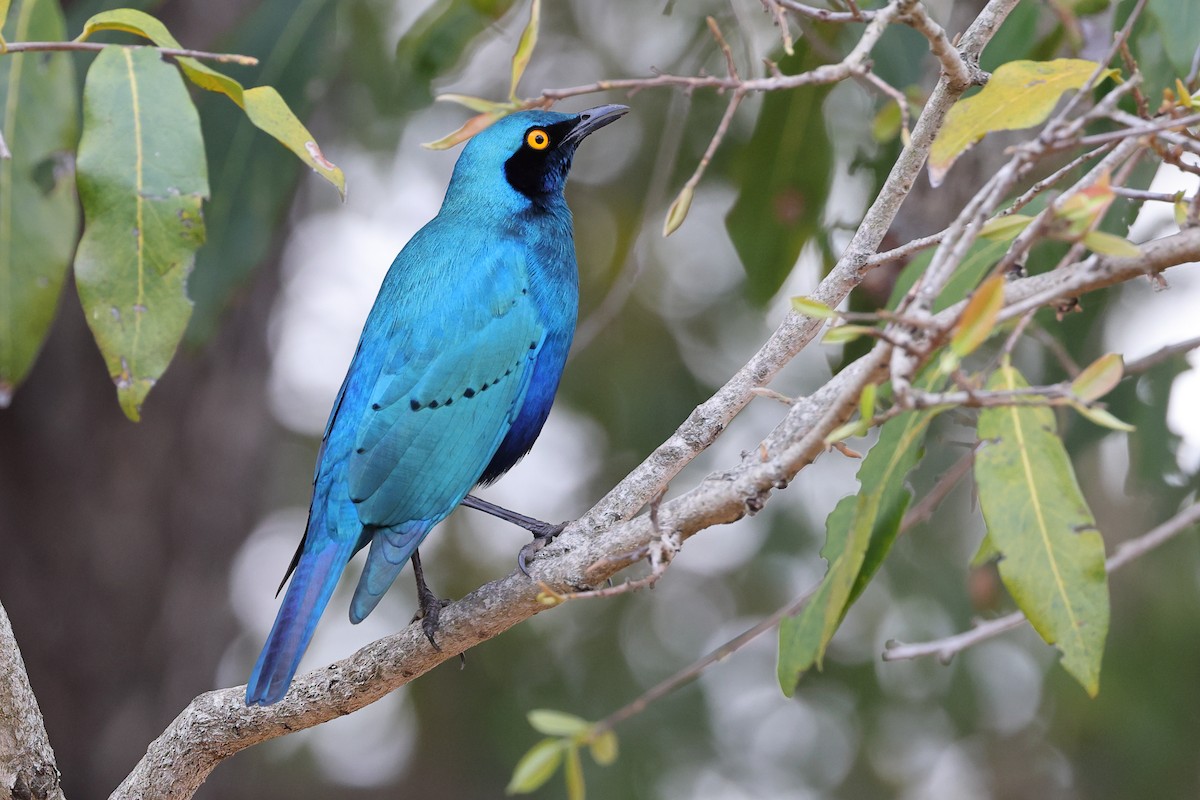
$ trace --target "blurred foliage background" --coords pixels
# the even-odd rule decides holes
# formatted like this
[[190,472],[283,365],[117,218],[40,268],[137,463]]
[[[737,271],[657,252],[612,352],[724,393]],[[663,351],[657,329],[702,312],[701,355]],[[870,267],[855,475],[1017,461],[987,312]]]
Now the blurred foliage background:
[[[302,531],[318,438],[377,285],[397,249],[435,212],[456,155],[419,148],[463,122],[463,109],[431,101],[442,90],[501,98],[526,9],[503,0],[402,3],[379,0],[185,0],[126,3],[64,2],[71,37],[96,10],[130,4],[159,16],[186,46],[259,56],[260,67],[230,69],[239,79],[276,85],[348,176],[346,204],[218,96],[199,94],[213,198],[205,209],[209,235],[188,286],[196,308],[185,347],[132,425],[120,412],[72,291],[65,293],[47,348],[0,423],[0,586],[71,797],[98,797],[114,788],[151,741],[198,692],[243,682],[275,612],[274,590]],[[900,543],[836,636],[827,664],[787,700],[774,679],[775,638],[766,636],[620,727],[621,755],[615,767],[586,769],[594,798],[1180,798],[1200,795],[1200,650],[1194,643],[1200,593],[1197,538],[1183,537],[1112,579],[1113,619],[1098,699],[1092,700],[1055,665],[1056,654],[1025,629],[972,649],[952,663],[881,663],[883,642],[945,636],[1011,607],[993,572],[966,568],[983,532],[968,482]],[[655,91],[574,99],[562,108],[628,101],[634,112],[579,152],[568,195],[575,214],[583,299],[579,339],[548,429],[530,457],[485,496],[547,520],[578,516],[749,357],[782,316],[788,296],[808,290],[844,245],[897,155],[900,141],[882,95],[848,83],[746,100],[699,190],[687,222],[671,239],[659,237],[664,211],[706,148],[726,101],[710,92]],[[523,715],[543,706],[598,719],[797,596],[820,578],[824,517],[854,485],[855,464],[835,454],[822,459],[755,517],[692,539],[656,590],[604,601],[570,603],[468,653],[465,670],[449,663],[361,713],[248,750],[217,768],[199,798],[498,797],[517,759],[538,737]],[[756,1],[615,2],[546,2],[540,43],[522,85],[524,93],[650,72],[723,72],[704,17],[717,18],[747,75],[767,56],[789,71],[840,58],[862,28],[802,25],[797,55],[782,61],[778,31]],[[1140,427],[1130,437],[1061,417],[1074,465],[1110,548],[1169,516],[1197,487],[1196,384],[1182,355],[1122,384],[1109,409]],[[1135,283],[1090,300],[1063,322],[1039,314],[1043,331],[1083,365],[1110,349],[1134,357],[1195,334],[1198,280],[1183,273],[1166,295]],[[1131,4],[1024,1],[984,54],[985,69],[1018,58],[1097,57]],[[524,533],[460,510],[422,547],[430,584],[453,597],[511,569]],[[893,229],[894,244],[942,229],[995,165],[1004,142],[989,142],[964,157],[938,191],[921,180]],[[1187,73],[1199,29],[1184,34],[1174,3],[1153,1],[1132,42],[1152,94]],[[336,596],[303,668],[314,668],[406,623],[414,605],[407,574],[369,620],[352,628]],[[908,29],[890,29],[875,52],[876,72],[919,99],[937,77],[923,38]],[[732,462],[783,417],[781,405],[757,400],[675,485]],[[940,420],[914,482],[918,499],[974,437],[952,419]],[[772,385],[793,396],[820,386],[844,357],[837,348],[810,347]],[[1061,367],[1038,346],[1017,351],[1031,381],[1061,380]],[[961,30],[983,3],[928,3],[949,32]],[[876,275],[854,295],[857,307],[876,309],[889,295],[896,273]],[[563,796],[557,778],[537,796]],[[1139,219],[1145,237],[1165,222]]]

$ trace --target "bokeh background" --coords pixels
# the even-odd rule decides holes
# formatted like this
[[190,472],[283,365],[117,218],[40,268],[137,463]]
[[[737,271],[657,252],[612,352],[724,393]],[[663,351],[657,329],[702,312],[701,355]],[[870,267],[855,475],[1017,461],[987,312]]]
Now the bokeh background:
[[[254,54],[262,66],[233,71],[247,83],[277,85],[349,178],[346,203],[220,98],[199,96],[214,198],[206,207],[209,234],[189,286],[197,308],[184,350],[147,401],[140,425],[125,420],[70,288],[36,370],[0,419],[0,586],[71,798],[105,797],[193,695],[244,681],[277,609],[274,591],[302,531],[318,438],[378,284],[396,251],[436,210],[457,153],[420,148],[463,123],[466,111],[431,99],[444,90],[502,98],[527,5],[502,1],[177,0],[127,3],[159,15],[186,46]],[[792,700],[779,692],[769,634],[620,727],[621,755],[615,767],[586,767],[589,790],[598,798],[1180,798],[1200,796],[1200,573],[1196,535],[1186,535],[1112,579],[1113,619],[1098,699],[1090,700],[1056,665],[1056,654],[1026,629],[986,643],[950,663],[881,663],[884,642],[945,636],[1011,607],[993,573],[966,567],[983,534],[968,480],[928,522],[906,534],[836,636],[824,672],[807,676]],[[562,109],[626,101],[633,113],[580,148],[568,193],[575,215],[583,297],[579,338],[552,418],[533,454],[484,496],[546,520],[575,518],[658,444],[752,353],[782,316],[789,296],[809,290],[845,243],[897,154],[899,141],[881,95],[853,84],[745,102],[677,234],[661,238],[662,214],[706,147],[727,100],[710,92],[649,91],[573,98]],[[355,715],[245,751],[216,769],[198,798],[498,798],[519,756],[539,738],[523,715],[544,706],[596,720],[787,603],[820,579],[824,516],[855,487],[855,463],[836,455],[824,457],[755,517],[694,537],[654,591],[559,607],[474,650]],[[718,19],[746,75],[780,54],[778,29],[752,0],[639,3],[545,0],[541,40],[522,84],[524,94],[612,77],[724,70],[703,18]],[[1110,548],[1170,516],[1197,488],[1199,386],[1183,356],[1122,384],[1109,409],[1140,427],[1131,438],[1061,417],[1076,469]],[[1111,349],[1132,358],[1200,333],[1200,280],[1178,269],[1167,293],[1137,283],[1089,300],[1065,322],[1039,316],[1040,329],[1082,364]],[[1016,58],[1099,54],[1128,5],[1024,2],[986,52],[985,69]],[[468,510],[455,513],[422,548],[431,586],[454,597],[511,570],[526,534]],[[975,148],[936,192],[922,180],[892,229],[891,244],[941,229],[1000,159],[1003,141]],[[408,623],[414,603],[408,572],[363,625],[346,621],[347,590],[334,598],[303,666],[314,669]],[[876,50],[877,73],[919,99],[937,77],[921,36],[893,29]],[[756,399],[709,452],[674,481],[677,490],[753,446],[785,413],[780,404]],[[942,419],[913,481],[919,497],[973,440],[971,426]],[[791,396],[814,390],[843,362],[840,348],[810,347],[772,385]],[[1155,2],[1133,40],[1153,92],[1180,72],[1154,43],[1171,17]],[[792,69],[839,58],[861,27],[808,28]],[[1063,368],[1033,343],[1018,352],[1030,378],[1059,380]],[[885,301],[896,273],[874,275],[853,302],[873,309]],[[953,34],[982,3],[928,3]],[[93,12],[121,3],[65,2],[71,36]],[[1171,225],[1169,211],[1138,218],[1134,241],[1159,235]],[[1113,224],[1128,224],[1137,211],[1130,203],[1113,211]],[[1164,172],[1154,188],[1189,185]],[[564,796],[557,778],[537,796]]]

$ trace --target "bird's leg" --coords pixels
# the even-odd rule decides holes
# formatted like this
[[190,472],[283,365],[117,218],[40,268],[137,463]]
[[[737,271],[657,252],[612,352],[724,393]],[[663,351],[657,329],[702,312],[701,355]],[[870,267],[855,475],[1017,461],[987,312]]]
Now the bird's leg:
[[419,608],[411,622],[421,621],[423,631],[433,648],[440,652],[441,649],[435,639],[441,609],[449,604],[449,600],[441,599],[429,588],[425,580],[418,550],[414,552],[411,558],[417,589]]
[[525,575],[529,577],[528,561],[541,549],[551,542],[565,527],[567,523],[551,524],[509,510],[469,494],[462,500],[462,505],[481,511],[521,527],[532,533],[534,540],[522,547],[518,557],[518,566]]

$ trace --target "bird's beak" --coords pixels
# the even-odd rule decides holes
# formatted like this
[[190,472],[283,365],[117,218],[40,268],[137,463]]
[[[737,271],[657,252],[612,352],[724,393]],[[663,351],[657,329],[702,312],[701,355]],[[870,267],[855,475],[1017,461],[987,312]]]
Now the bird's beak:
[[618,119],[629,111],[629,106],[613,104],[594,107],[580,113],[577,124],[563,139],[562,144],[570,146],[577,145],[583,138]]

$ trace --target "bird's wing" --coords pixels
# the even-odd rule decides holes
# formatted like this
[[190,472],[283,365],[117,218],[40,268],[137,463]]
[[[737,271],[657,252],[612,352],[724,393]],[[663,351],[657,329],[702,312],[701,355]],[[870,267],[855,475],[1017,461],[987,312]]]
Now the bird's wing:
[[377,378],[362,409],[348,466],[348,487],[364,526],[390,527],[418,520],[436,521],[447,515],[476,482],[520,410],[546,333],[530,295],[522,250],[512,245],[491,248],[480,263],[473,264],[468,280],[438,288],[437,302],[425,304],[425,313],[395,320]]

